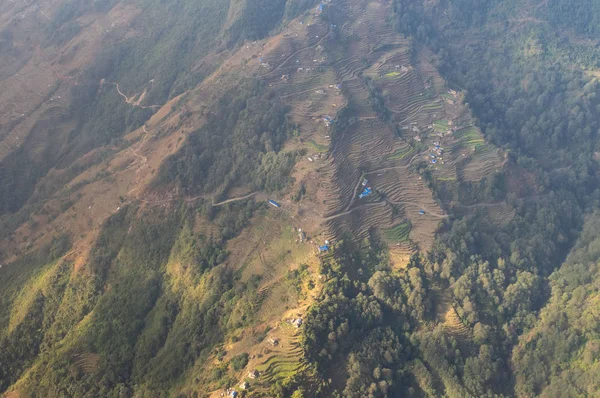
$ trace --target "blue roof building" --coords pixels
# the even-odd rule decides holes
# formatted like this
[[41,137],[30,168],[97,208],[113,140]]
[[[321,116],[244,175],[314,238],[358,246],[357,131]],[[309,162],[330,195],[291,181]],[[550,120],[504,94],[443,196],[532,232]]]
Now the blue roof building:
[[269,200],[268,203],[273,206],[277,208],[281,207],[280,206],[280,204],[279,204],[273,200]]
[[318,247],[319,252],[327,252],[329,250],[329,246],[327,245],[323,245]]
[[359,198],[362,198],[367,196],[372,193],[372,190],[369,188],[365,188],[359,196]]

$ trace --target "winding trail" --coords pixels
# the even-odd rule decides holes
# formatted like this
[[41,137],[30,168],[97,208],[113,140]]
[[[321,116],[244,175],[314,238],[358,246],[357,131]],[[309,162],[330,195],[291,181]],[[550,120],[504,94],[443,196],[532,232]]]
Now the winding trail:
[[133,98],[137,97],[136,96],[128,97],[121,91],[118,83],[111,82],[108,84],[114,84],[116,88],[119,95],[123,97],[126,103],[134,107],[136,107],[144,109],[159,109],[164,105],[151,105],[147,106],[141,105],[134,103]]
[[40,13],[49,21],[51,21],[51,18],[47,15],[41,10],[40,9]]
[[405,201],[397,201],[399,202],[392,201],[384,197],[381,201],[366,203],[355,207],[349,210],[323,218],[323,221],[329,221],[350,214],[356,210],[364,207],[368,207],[379,206],[386,203],[388,204],[395,205],[413,206],[423,210],[427,213],[423,216],[428,215],[441,219],[447,218],[449,216],[445,214],[437,214],[421,204],[415,202]]
[[147,163],[147,157],[138,153],[138,151],[142,148],[148,137],[148,130],[147,130],[145,125],[143,125],[144,138],[142,140],[132,152],[135,157],[139,159],[141,159],[141,164],[138,168],[136,172],[136,173],[140,171]]

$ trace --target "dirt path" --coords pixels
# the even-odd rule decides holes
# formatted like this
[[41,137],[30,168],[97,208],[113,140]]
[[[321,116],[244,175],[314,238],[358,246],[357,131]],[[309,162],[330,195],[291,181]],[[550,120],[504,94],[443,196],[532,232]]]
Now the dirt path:
[[136,158],[141,159],[141,163],[138,168],[136,172],[136,173],[140,171],[147,163],[147,157],[143,155],[139,154],[139,150],[143,147],[148,138],[148,133],[149,133],[144,124],[143,127],[144,136],[142,140],[138,146],[134,149],[132,153]]
[[40,14],[44,16],[48,21],[51,21],[50,17],[45,13],[41,10],[39,10]]
[[[183,199],[178,197],[166,199],[148,200],[143,199],[139,199],[140,202],[151,205],[158,204],[164,204],[175,201],[182,200],[187,203],[195,201],[199,199],[206,199],[212,196],[204,194],[192,197],[184,198]],[[230,203],[247,199],[254,196],[258,194],[258,192],[252,192],[252,193],[239,197],[231,198],[217,203],[213,203],[212,206],[215,207],[221,206]]]
[[[362,176],[361,176],[358,181],[353,191],[353,194],[351,200],[347,206],[344,210],[347,212],[354,202],[357,196],[358,190],[364,177]],[[366,175],[368,174],[363,174]]]
[[406,201],[400,201],[398,202],[392,201],[386,198],[387,199],[384,199],[386,203],[397,205],[405,205],[403,206],[409,205],[417,207],[425,211],[427,213],[424,215],[429,215],[433,216],[437,218],[443,219],[448,217],[448,215],[444,214],[437,214],[433,212],[422,204],[414,202]]
[[199,199],[205,198],[208,196],[206,195],[198,195],[196,196],[182,199],[177,197],[175,198],[164,199],[152,200],[139,199],[140,202],[146,204],[151,205],[160,204],[164,204],[175,201],[182,200],[187,203],[195,201]]
[[328,221],[350,214],[354,211],[360,208],[365,207],[370,207],[380,205],[386,203],[396,205],[408,205],[417,207],[425,211],[427,215],[430,215],[437,218],[443,219],[449,216],[445,214],[437,214],[421,204],[415,202],[407,201],[400,201],[396,202],[385,198],[383,200],[376,202],[366,203],[349,210],[323,218],[323,221]]
[[212,205],[213,207],[217,207],[228,203],[232,203],[232,202],[244,200],[256,195],[259,192],[252,192],[252,193],[239,197],[237,197],[225,200],[217,203],[213,203]]
[[164,105],[152,105],[146,106],[135,103],[133,99],[138,95],[131,96],[133,97],[128,97],[121,91],[118,83],[114,83],[112,82],[108,84],[114,84],[116,88],[119,95],[123,97],[126,103],[134,107],[136,107],[144,109],[158,109],[162,107]]

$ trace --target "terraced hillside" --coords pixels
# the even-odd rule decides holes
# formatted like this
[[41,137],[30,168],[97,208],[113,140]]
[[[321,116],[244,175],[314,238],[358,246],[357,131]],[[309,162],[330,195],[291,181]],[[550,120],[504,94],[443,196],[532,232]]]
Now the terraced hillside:
[[[480,205],[442,204],[435,193],[440,184],[450,191],[463,182],[477,182],[504,167],[504,154],[485,141],[460,93],[449,88],[434,66],[432,53],[397,32],[391,24],[392,5],[389,1],[332,0],[285,19],[281,8],[273,12],[281,22],[270,35],[237,31],[238,7],[252,7],[251,3],[233,4],[228,16],[206,4],[223,23],[214,48],[186,39],[196,59],[186,59],[186,68],[162,81],[150,74],[146,65],[137,72],[125,68],[105,74],[89,69],[106,37],[138,39],[157,10],[117,5],[108,12],[76,17],[84,35],[65,39],[65,43],[36,47],[14,59],[25,66],[5,79],[0,102],[13,102],[0,110],[0,161],[17,169],[29,160],[40,165],[30,177],[31,186],[0,213],[5,238],[0,242],[2,271],[21,284],[16,268],[23,258],[45,258],[39,275],[25,267],[36,283],[32,295],[21,296],[17,282],[3,304],[16,307],[0,317],[0,338],[29,326],[45,334],[43,347],[60,347],[54,356],[39,357],[41,343],[35,345],[27,363],[13,373],[5,386],[11,394],[28,394],[46,383],[52,384],[67,362],[72,376],[69,382],[86,391],[87,383],[119,359],[106,354],[111,342],[95,340],[94,330],[114,326],[126,359],[119,363],[136,394],[211,392],[216,397],[245,382],[248,396],[273,396],[272,388],[311,372],[301,349],[301,319],[320,294],[322,251],[342,240],[361,241],[374,231],[386,244],[394,267],[405,268],[412,254],[430,250],[440,223],[452,214],[474,214]],[[56,17],[64,9],[29,6],[32,11],[14,31],[30,31],[35,21]],[[51,296],[52,278],[61,278],[60,290],[44,308],[44,323],[28,323],[40,297]],[[448,335],[470,337],[449,308],[442,327]],[[138,312],[113,314],[126,328],[103,319],[101,309],[115,309],[121,304]],[[77,108],[79,95],[91,95],[99,112]],[[514,214],[502,204],[488,209],[499,221]],[[151,369],[161,363],[175,363],[170,377]],[[85,125],[118,114],[119,123]],[[143,291],[147,300],[136,302],[127,294]],[[147,58],[154,62],[157,49],[148,46]],[[69,249],[59,250],[62,236],[69,238]],[[225,163],[234,159],[251,159],[246,163]],[[157,240],[163,252],[154,257]],[[29,44],[14,42],[24,52]],[[102,64],[112,65],[109,53]],[[145,274],[133,275],[137,265]]]
[[[481,133],[473,127],[469,112],[462,103],[461,93],[448,89],[430,61],[431,55],[424,49],[411,57],[411,42],[395,32],[386,20],[391,5],[385,2],[342,1],[327,3],[305,20],[290,24],[274,48],[262,54],[262,68],[269,70],[260,76],[280,91],[286,103],[291,106],[293,120],[298,123],[300,137],[295,144],[308,149],[307,161],[303,159],[297,166],[304,171],[299,178],[309,175],[319,181],[310,183],[307,199],[312,200],[311,207],[320,211],[327,226],[326,237],[337,238],[347,235],[362,239],[374,228],[383,231],[410,221],[409,239],[393,243],[410,252],[416,249],[427,250],[431,245],[439,221],[445,217],[445,212],[436,200],[418,163],[424,163],[436,182],[477,181],[502,167],[502,159],[498,152],[483,144]],[[358,199],[364,179],[374,192],[371,196]]]

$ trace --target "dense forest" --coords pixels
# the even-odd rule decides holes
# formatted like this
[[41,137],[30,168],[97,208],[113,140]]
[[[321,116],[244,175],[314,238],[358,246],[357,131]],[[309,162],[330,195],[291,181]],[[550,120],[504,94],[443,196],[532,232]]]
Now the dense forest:
[[158,185],[177,182],[186,193],[195,193],[226,192],[233,183],[249,184],[253,189],[263,189],[269,192],[280,190],[286,186],[288,176],[294,164],[295,154],[280,152],[281,148],[287,137],[293,133],[294,127],[286,119],[287,107],[262,84],[257,79],[240,83],[224,93],[215,102],[214,109],[208,110],[207,123],[200,129],[192,133],[183,150],[165,162],[156,181]]
[[[434,249],[423,258],[414,258],[406,270],[389,272],[386,259],[374,254],[374,241],[358,249],[356,256],[338,255],[324,265],[328,283],[320,303],[312,309],[312,317],[305,331],[306,355],[316,363],[326,381],[339,366],[346,368],[345,386],[331,385],[328,394],[350,397],[419,396],[593,396],[598,393],[595,356],[598,323],[594,316],[597,255],[594,251],[597,215],[584,216],[598,207],[598,82],[564,62],[544,63],[552,55],[526,59],[520,49],[525,32],[517,32],[497,42],[495,23],[510,14],[509,7],[494,7],[494,2],[453,1],[444,16],[425,10],[420,1],[395,1],[395,26],[401,33],[416,38],[415,46],[429,46],[437,52],[438,64],[448,81],[467,92],[466,99],[487,139],[508,151],[508,164],[504,172],[477,184],[463,183],[456,189],[436,185],[437,194],[442,202],[507,202],[516,216],[500,226],[483,211],[446,221]],[[581,4],[553,2],[549,10],[551,23],[588,35],[595,30],[595,11]],[[434,307],[449,300],[465,330],[465,337],[450,336],[439,329],[420,326],[433,321]],[[577,58],[599,62],[593,47]],[[479,40],[461,41],[476,29]],[[585,18],[576,18],[577,11],[585,13]]]

